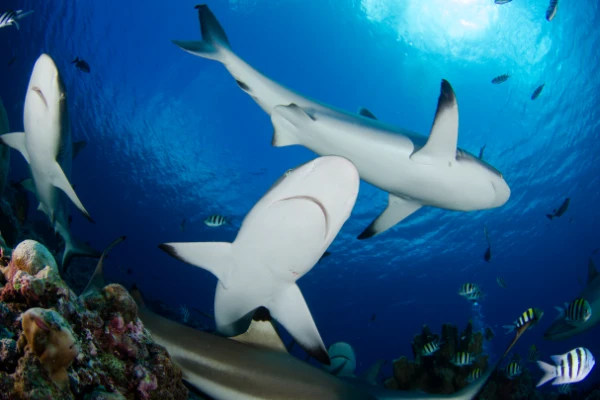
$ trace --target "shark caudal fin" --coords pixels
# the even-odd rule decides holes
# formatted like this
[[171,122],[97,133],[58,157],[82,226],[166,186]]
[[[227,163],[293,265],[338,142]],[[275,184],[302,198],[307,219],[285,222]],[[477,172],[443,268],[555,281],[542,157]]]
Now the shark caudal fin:
[[69,237],[70,240],[65,241],[65,248],[62,259],[62,264],[63,274],[66,273],[68,267],[73,257],[78,256],[94,258],[99,258],[102,254],[101,252],[84,243],[75,240]]
[[216,18],[207,5],[198,5],[194,8],[198,10],[202,40],[198,41],[186,41],[172,40],[173,43],[185,51],[200,57],[211,59],[224,63],[224,57],[223,50],[231,50],[229,42],[224,30]]

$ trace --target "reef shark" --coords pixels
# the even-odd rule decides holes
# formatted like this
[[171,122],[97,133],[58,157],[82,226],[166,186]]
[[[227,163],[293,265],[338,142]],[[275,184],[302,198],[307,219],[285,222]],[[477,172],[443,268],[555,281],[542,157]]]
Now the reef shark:
[[21,153],[29,165],[33,179],[29,182],[24,182],[24,186],[34,192],[40,203],[38,209],[48,216],[54,228],[63,238],[66,246],[63,255],[63,268],[74,254],[98,257],[100,253],[86,245],[72,239],[69,228],[67,196],[88,219],[93,222],[89,214],[80,201],[69,181],[72,164],[73,150],[65,87],[58,70],[52,58],[45,53],[37,59],[31,75],[24,104],[24,132],[9,133],[0,136],[0,141]]
[[344,223],[349,217],[356,200],[360,181],[357,169],[349,160],[338,156],[325,156],[313,160],[285,173],[254,206],[244,219],[233,243],[214,242],[200,243],[168,243],[158,246],[175,258],[213,273],[218,279],[214,305],[217,331],[227,336],[236,336],[246,331],[254,310],[261,306],[268,308],[271,314],[310,355],[321,362],[329,364],[329,357],[307,305],[296,282],[315,265],[334,239]]
[[371,112],[362,108],[358,114],[350,113],[307,98],[273,81],[249,65],[232,50],[224,30],[207,5],[198,5],[202,41],[172,41],[178,46],[189,53],[221,62],[235,79],[239,87],[251,96],[260,107],[270,116],[274,129],[272,145],[277,147],[293,145],[301,145],[320,155],[338,155],[346,157],[355,164],[363,180],[389,193],[387,208],[359,236],[359,240],[371,237],[387,230],[425,205],[457,211],[471,211],[501,207],[510,198],[510,189],[500,172],[486,162],[457,147],[458,135],[458,107],[454,91],[447,81],[443,79],[434,121],[428,138],[378,121]]
[[600,274],[594,264],[593,260],[590,255],[588,262],[588,280],[586,286],[577,298],[582,298],[588,301],[592,310],[591,317],[584,324],[566,320],[566,317],[559,318],[548,328],[544,334],[544,338],[550,340],[562,340],[586,331],[597,325],[600,321]]

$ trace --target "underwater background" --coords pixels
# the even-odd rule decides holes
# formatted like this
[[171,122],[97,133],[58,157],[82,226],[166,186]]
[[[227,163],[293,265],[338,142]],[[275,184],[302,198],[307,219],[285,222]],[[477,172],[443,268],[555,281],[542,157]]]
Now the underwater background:
[[[542,334],[556,316],[554,307],[576,298],[587,278],[587,258],[600,244],[599,112],[598,107],[600,17],[598,1],[563,1],[553,22],[545,21],[546,0],[517,0],[499,7],[491,0],[343,0],[215,1],[208,4],[225,28],[233,49],[251,65],[282,84],[312,98],[352,112],[366,106],[382,121],[427,135],[432,125],[441,78],[448,79],[456,92],[460,113],[459,146],[475,154],[486,144],[485,159],[502,172],[513,192],[506,206],[493,210],[463,213],[425,207],[394,228],[374,238],[358,242],[356,236],[385,208],[387,194],[362,181],[354,212],[330,248],[331,254],[298,282],[326,345],[339,341],[349,342],[357,352],[358,373],[379,359],[411,355],[411,341],[425,323],[436,333],[446,321],[463,328],[471,317],[496,332],[490,351],[498,357],[508,341],[501,326],[512,323],[527,307],[544,309],[546,317],[515,346],[524,357],[529,346],[536,343],[544,361],[581,345],[600,355],[599,327],[561,342],[544,341]],[[107,279],[127,285],[136,284],[151,298],[212,313],[216,280],[210,273],[178,261],[158,250],[159,243],[183,241],[232,241],[246,213],[283,172],[315,157],[314,153],[300,147],[272,148],[270,119],[236,85],[222,65],[187,54],[169,42],[173,39],[194,40],[200,38],[194,1],[4,1],[2,8],[36,10],[19,28],[0,30],[0,91],[13,131],[23,130],[23,99],[34,62],[42,51],[52,55],[66,83],[73,141],[86,140],[88,145],[74,162],[71,183],[97,223],[92,226],[71,206],[73,235],[101,250],[118,236],[127,235],[127,243],[114,249],[106,263]],[[476,309],[456,293],[464,282],[478,283],[487,295]],[[10,177],[17,181],[28,175],[24,158],[12,151]],[[233,223],[216,229],[202,222],[213,213],[231,217]],[[545,217],[568,197],[572,199],[566,215],[551,221]],[[487,224],[493,251],[489,264],[482,257],[488,245],[482,230]],[[76,56],[86,60],[92,69],[87,75],[70,63]],[[510,80],[500,85],[491,85],[492,77],[510,72]],[[29,218],[45,220],[32,199]],[[580,386],[600,381],[597,367]],[[536,101],[530,99],[534,89],[545,82],[544,90]],[[71,265],[92,271],[95,260]],[[508,287],[500,288],[495,278],[503,277]],[[533,364],[527,365],[536,377],[541,374]]]

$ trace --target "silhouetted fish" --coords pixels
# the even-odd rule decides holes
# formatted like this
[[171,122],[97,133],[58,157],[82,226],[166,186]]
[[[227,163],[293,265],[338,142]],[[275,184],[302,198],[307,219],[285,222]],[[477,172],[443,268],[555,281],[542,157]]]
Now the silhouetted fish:
[[553,20],[557,12],[558,0],[551,0],[549,6],[546,11],[546,18],[549,22]]
[[538,98],[543,89],[545,85],[546,84],[541,84],[543,85],[538,86],[534,91],[531,97],[531,100],[534,100]]
[[495,4],[505,4],[510,2],[513,0],[495,0]]
[[570,203],[570,198],[566,198],[559,208],[554,210],[552,214],[548,214],[545,216],[551,220],[558,217],[562,216],[567,210]]
[[510,75],[506,73],[498,76],[492,79],[491,83],[494,84],[499,84],[504,82],[507,81],[510,76]]
[[72,62],[78,69],[84,72],[89,73],[90,71],[90,67],[88,63],[84,60],[78,58],[80,57],[76,57]]

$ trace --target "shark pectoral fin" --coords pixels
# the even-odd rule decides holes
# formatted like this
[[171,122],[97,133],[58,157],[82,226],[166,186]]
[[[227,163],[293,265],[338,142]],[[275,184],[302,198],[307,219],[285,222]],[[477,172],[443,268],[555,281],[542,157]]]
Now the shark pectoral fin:
[[387,207],[358,237],[360,240],[372,237],[383,232],[392,227],[422,207],[421,203],[411,200],[401,198],[391,194],[389,194]]
[[5,134],[0,136],[0,142],[20,152],[26,160],[28,164],[30,163],[29,156],[26,146],[25,139],[26,137],[24,132],[16,132],[12,133]]
[[72,159],[74,159],[78,156],[81,151],[82,150],[86,147],[87,143],[86,141],[80,141],[72,143]]
[[34,183],[32,179],[25,179],[20,182],[20,183],[23,188],[30,192],[35,194],[35,187]]
[[368,110],[365,108],[360,108],[358,112],[358,114],[364,117],[371,118],[369,119],[377,120],[373,113],[372,113]]
[[456,159],[456,154],[458,135],[458,107],[454,91],[448,81],[442,79],[441,89],[434,121],[428,140],[425,146],[410,156],[411,160],[417,163],[431,165],[451,162]]
[[279,147],[300,144],[299,135],[300,130],[314,122],[314,119],[307,114],[302,108],[297,105],[292,103],[291,105],[285,106],[280,105],[273,108],[271,115],[271,118],[274,129],[272,141],[272,146]]
[[159,245],[159,248],[175,258],[184,262],[206,270],[216,276],[225,289],[229,289],[230,278],[235,262],[232,252],[232,247],[231,243],[221,242],[193,242],[189,243],[167,243]]
[[51,170],[48,172],[52,185],[62,190],[91,223],[95,223],[81,202],[76,194],[64,172],[59,164],[56,161],[52,166]]
[[326,348],[321,338],[306,302],[298,286],[295,284],[289,285],[278,294],[269,304],[265,305],[269,310],[275,319],[282,325],[295,340],[309,355],[325,365],[330,365],[330,359]]
[[588,265],[588,285],[594,280],[598,277],[599,273],[595,266],[595,265],[592,258],[590,257],[589,256]]
[[277,351],[285,352],[288,353],[286,347],[282,341],[274,326],[267,309],[263,307],[259,307],[255,313],[254,317],[249,326],[248,330],[244,333],[240,335],[232,337],[230,339],[243,343]]

